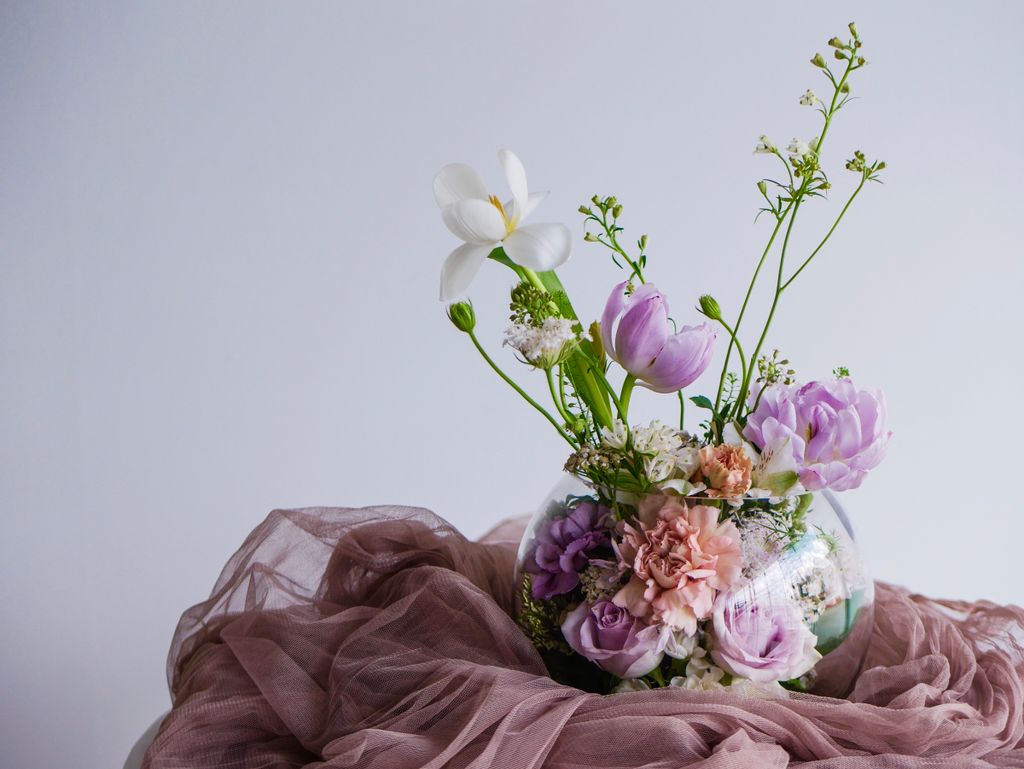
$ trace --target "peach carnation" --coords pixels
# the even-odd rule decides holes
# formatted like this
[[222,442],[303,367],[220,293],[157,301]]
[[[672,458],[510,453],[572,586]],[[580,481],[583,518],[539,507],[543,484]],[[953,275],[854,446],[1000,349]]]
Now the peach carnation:
[[709,488],[708,496],[729,498],[742,496],[751,486],[752,461],[741,446],[724,444],[716,446],[708,446],[701,448],[699,454],[702,474]]
[[634,570],[631,579],[614,597],[614,603],[627,609],[635,616],[658,622],[691,635],[697,631],[697,621],[710,617],[716,591],[730,589],[740,578],[742,564],[741,537],[732,521],[719,522],[719,511],[714,507],[699,505],[689,507],[680,500],[655,495],[642,501],[636,526],[623,524],[621,541],[615,544],[620,559]]

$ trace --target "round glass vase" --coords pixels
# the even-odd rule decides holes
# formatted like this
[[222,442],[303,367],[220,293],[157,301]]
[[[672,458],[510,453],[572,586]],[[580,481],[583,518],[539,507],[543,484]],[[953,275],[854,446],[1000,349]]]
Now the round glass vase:
[[[810,671],[796,679],[783,682],[787,688],[840,698],[849,692],[863,662],[873,622],[874,587],[856,543],[851,523],[835,495],[826,490],[797,496],[766,499],[745,498],[738,504],[704,496],[675,498],[687,504],[719,507],[721,520],[731,517],[741,534],[743,555],[742,576],[730,590],[718,594],[715,600],[729,602],[724,611],[741,611],[750,606],[771,606],[795,601],[816,640],[815,647],[821,658]],[[586,600],[583,581],[568,592],[544,601],[531,593],[531,566],[536,557],[538,533],[549,529],[552,523],[583,502],[599,505],[599,493],[576,476],[564,475],[541,504],[524,532],[516,561],[517,609],[520,624],[537,647],[555,680],[589,691],[609,693],[620,681],[569,648],[559,626],[569,611]],[[616,538],[614,526],[630,508],[623,506],[614,515],[606,505],[612,539]],[[707,621],[699,632],[703,646],[714,648],[714,639]]]

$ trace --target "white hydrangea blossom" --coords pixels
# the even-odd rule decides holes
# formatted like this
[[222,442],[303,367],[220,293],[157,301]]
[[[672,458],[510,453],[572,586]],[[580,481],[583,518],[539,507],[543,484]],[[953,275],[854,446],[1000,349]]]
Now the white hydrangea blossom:
[[505,344],[517,350],[527,362],[540,368],[549,368],[555,365],[561,360],[569,345],[574,344],[577,338],[573,328],[574,321],[564,318],[550,317],[545,319],[540,327],[516,322],[505,331]]

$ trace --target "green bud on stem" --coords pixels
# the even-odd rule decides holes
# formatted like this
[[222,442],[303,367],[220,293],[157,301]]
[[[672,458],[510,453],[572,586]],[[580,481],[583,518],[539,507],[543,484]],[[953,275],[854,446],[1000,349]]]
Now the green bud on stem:
[[450,304],[447,310],[447,315],[455,327],[462,332],[469,333],[474,330],[476,321],[475,312],[471,303],[467,301]]
[[812,59],[810,60],[813,65],[820,68],[826,68],[826,63],[824,57],[820,53],[816,53]]
[[715,320],[721,320],[721,312],[720,307],[716,300],[710,295],[704,294],[699,299],[699,308],[700,312],[710,319]]

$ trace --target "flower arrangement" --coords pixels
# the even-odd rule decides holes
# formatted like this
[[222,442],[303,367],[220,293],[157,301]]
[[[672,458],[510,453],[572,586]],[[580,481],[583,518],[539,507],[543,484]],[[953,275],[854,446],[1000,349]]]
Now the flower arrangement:
[[[828,82],[824,100],[808,89],[798,100],[822,118],[816,137],[794,141],[784,150],[762,135],[754,148],[781,165],[779,180],[765,178],[757,183],[771,229],[735,318],[730,323],[712,295],[700,296],[695,309],[702,321],[683,326],[672,319],[666,295],[648,279],[648,238],[644,234],[632,248],[623,244],[622,204],[615,196],[596,196],[578,209],[584,220],[584,241],[603,247],[626,276],[611,288],[599,320],[587,325],[579,317],[555,270],[570,257],[571,235],[565,224],[523,224],[546,194],[529,192],[523,163],[509,150],[499,154],[512,195],[507,202],[488,192],[477,173],[463,164],[447,165],[434,180],[434,193],[446,226],[463,242],[444,262],[440,290],[452,323],[468,337],[490,367],[554,428],[572,450],[564,469],[581,483],[570,492],[557,494],[533,522],[520,554],[520,621],[557,678],[597,692],[666,686],[770,692],[810,686],[815,664],[848,637],[861,609],[871,604],[870,583],[860,572],[848,527],[837,525],[831,491],[853,490],[884,457],[889,438],[883,394],[857,385],[844,367],[827,379],[799,382],[788,360],[764,347],[782,298],[823,249],[866,184],[877,180],[886,163],[868,160],[859,150],[845,163],[856,183],[817,247],[794,263],[791,235],[801,208],[832,190],[822,162],[830,125],[850,101],[850,78],[866,64],[857,27],[851,22],[847,39],[829,39],[834,64],[818,53],[810,61]],[[499,366],[477,338],[475,308],[462,298],[478,270],[490,259],[515,273],[505,345],[528,367],[543,375],[552,406],[544,407]],[[630,398],[636,386],[673,397],[679,425],[629,423]],[[749,302],[759,281],[772,273],[772,304],[751,348],[742,343]],[[711,365],[717,343],[726,345],[714,395],[683,394]],[[687,403],[705,416],[696,435],[683,429]]]

